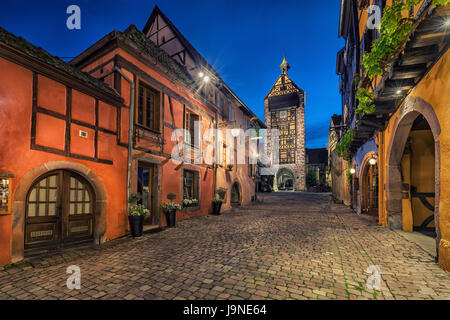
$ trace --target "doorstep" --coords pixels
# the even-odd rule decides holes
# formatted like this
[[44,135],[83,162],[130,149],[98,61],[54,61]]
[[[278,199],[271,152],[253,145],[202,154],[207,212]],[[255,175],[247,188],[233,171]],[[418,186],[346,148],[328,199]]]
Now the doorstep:
[[152,233],[157,232],[162,230],[162,228],[158,225],[144,225],[143,228],[143,233]]
[[401,235],[408,240],[416,244],[424,250],[434,258],[436,257],[436,242],[435,238],[427,236],[421,233],[417,232],[409,232],[401,230],[393,230],[396,232]]

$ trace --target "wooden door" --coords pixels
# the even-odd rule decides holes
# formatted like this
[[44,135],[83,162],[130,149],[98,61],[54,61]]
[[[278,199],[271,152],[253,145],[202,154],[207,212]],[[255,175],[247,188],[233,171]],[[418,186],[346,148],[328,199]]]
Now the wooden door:
[[46,174],[38,179],[31,188],[28,194],[26,206],[25,241],[25,246],[26,252],[43,251],[55,249],[61,246],[68,245],[82,241],[92,241],[93,233],[95,205],[94,193],[90,185],[84,178],[77,174],[72,172],[62,170],[58,170]]
[[239,187],[240,186],[236,183],[234,183],[231,190],[231,205],[234,206],[240,206],[241,201],[241,197]]
[[150,211],[150,215],[144,221],[144,225],[156,225],[160,223],[157,220],[157,215],[153,214],[154,188],[153,182],[154,178],[154,166],[150,164],[145,164],[139,163],[138,170],[138,185],[137,190],[141,197],[139,204],[143,205]]

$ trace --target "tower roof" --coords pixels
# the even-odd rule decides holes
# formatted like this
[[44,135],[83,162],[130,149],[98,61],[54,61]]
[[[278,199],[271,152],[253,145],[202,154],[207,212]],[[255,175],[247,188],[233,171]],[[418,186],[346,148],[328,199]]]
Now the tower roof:
[[282,73],[282,74],[286,75],[288,74],[288,70],[291,68],[289,64],[286,59],[286,56],[284,56],[283,60],[280,66],[279,67]]
[[304,91],[299,87],[290,79],[288,75],[288,70],[291,68],[287,60],[285,55],[280,66],[281,73],[266,98],[276,96],[286,95],[294,93],[304,93]]

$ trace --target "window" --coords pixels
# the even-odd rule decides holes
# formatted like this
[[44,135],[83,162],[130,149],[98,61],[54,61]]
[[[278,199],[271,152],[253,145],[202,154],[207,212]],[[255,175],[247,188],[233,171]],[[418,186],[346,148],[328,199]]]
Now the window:
[[197,171],[184,170],[183,175],[183,199],[195,199],[199,200],[199,175]]
[[160,96],[158,92],[140,83],[138,93],[138,106],[136,110],[136,123],[149,129],[155,131],[159,132],[160,130],[159,118],[160,110]]
[[222,101],[221,96],[218,90],[217,92],[216,90],[215,95],[215,101],[216,105],[220,110],[222,106]]
[[[199,122],[200,120],[199,116],[189,111],[185,111],[185,123],[184,128],[188,133],[189,131],[189,137],[188,134],[184,135],[184,142],[189,144],[192,146],[198,147],[199,145],[199,139],[198,135],[200,134],[200,126]],[[195,131],[195,124],[197,123],[198,128],[197,126],[198,133],[197,131],[197,136],[195,136],[196,132]]]

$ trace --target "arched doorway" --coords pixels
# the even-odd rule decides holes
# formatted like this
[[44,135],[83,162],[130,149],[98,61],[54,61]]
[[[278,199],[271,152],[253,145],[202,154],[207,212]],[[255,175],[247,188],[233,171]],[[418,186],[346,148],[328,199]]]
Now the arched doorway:
[[66,170],[54,170],[39,177],[32,185],[27,195],[25,213],[25,236],[24,243],[25,255],[30,255],[45,252],[66,246],[88,242],[92,242],[93,238],[95,209],[95,194],[91,185],[80,175],[74,172]]
[[294,189],[294,175],[292,171],[286,168],[281,168],[277,173],[275,181],[277,190],[280,191],[293,191]]
[[240,206],[241,204],[241,196],[240,187],[238,182],[236,182],[232,185],[231,192],[231,206]]
[[403,107],[394,125],[390,142],[388,147],[387,160],[386,191],[387,199],[386,203],[388,214],[388,223],[393,228],[401,228],[406,231],[419,231],[436,238],[437,249],[440,241],[439,220],[440,168],[440,148],[438,138],[441,132],[440,125],[432,107],[421,98],[410,98]]
[[378,162],[375,153],[371,153],[366,155],[361,165],[360,182],[360,193],[361,191],[360,204],[361,212],[366,213],[370,215],[378,217]]

